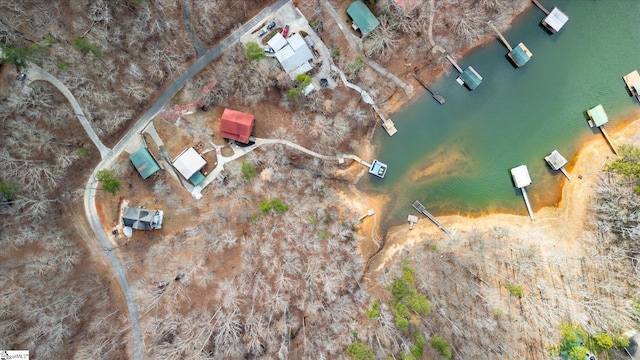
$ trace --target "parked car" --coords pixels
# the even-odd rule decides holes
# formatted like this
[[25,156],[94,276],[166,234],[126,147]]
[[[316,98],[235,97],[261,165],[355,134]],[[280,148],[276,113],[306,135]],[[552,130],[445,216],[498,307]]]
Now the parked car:
[[269,30],[273,29],[276,25],[275,21],[273,21],[267,25],[267,30]]
[[264,52],[267,53],[274,54],[275,52],[276,51],[272,48],[268,46],[264,48]]
[[258,34],[259,37],[261,37],[266,34],[267,30],[265,29],[261,29]]
[[289,25],[285,25],[283,32],[282,31],[282,36],[285,38],[287,38],[289,30]]

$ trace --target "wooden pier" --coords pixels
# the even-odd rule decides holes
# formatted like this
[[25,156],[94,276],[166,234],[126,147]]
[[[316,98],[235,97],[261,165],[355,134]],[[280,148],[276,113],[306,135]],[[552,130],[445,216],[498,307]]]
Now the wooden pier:
[[546,14],[549,15],[550,11],[548,10],[541,4],[536,0],[532,0],[533,3],[541,10]]
[[454,67],[461,75],[463,72],[462,68],[458,65],[456,61],[448,54],[444,56]]
[[438,228],[450,236],[452,235],[450,231],[443,226],[433,215],[429,213],[421,203],[417,200],[412,204],[412,205],[414,209],[421,213],[431,220],[434,224],[438,226]]
[[413,76],[429,93],[431,93],[433,98],[441,104],[445,104],[445,98],[439,94],[440,93],[434,91],[425,83],[414,73]]

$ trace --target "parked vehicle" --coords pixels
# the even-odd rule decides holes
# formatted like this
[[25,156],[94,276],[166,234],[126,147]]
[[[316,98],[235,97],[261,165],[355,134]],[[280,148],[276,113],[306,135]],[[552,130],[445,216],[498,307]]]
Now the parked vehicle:
[[267,30],[265,29],[261,29],[258,34],[259,37],[261,37],[266,34]]
[[275,52],[276,51],[272,48],[268,46],[264,48],[264,52],[267,53],[274,54]]
[[269,30],[273,29],[276,25],[275,21],[273,21],[267,25],[267,30]]
[[289,30],[289,25],[285,25],[283,32],[282,31],[282,36],[285,38],[287,38]]

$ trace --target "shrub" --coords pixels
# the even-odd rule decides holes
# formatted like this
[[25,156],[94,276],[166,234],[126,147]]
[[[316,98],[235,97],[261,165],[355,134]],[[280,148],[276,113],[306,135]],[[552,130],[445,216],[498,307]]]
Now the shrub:
[[593,343],[597,349],[604,351],[607,351],[614,346],[614,342],[610,335],[606,333],[601,333],[592,337]]
[[305,88],[310,84],[311,84],[312,80],[311,76],[308,75],[303,73],[304,74],[298,74],[295,79],[295,82],[301,90]]
[[113,195],[115,195],[115,193],[121,189],[121,183],[116,179],[112,179],[105,180],[102,184],[102,188]]
[[510,294],[519,298],[522,298],[523,296],[523,289],[521,285],[505,284],[504,287],[508,290]]
[[245,180],[249,180],[257,176],[257,173],[255,167],[250,163],[243,161],[241,170],[243,177]]
[[284,203],[279,199],[271,199],[273,200],[266,201],[266,200],[261,202],[261,204],[260,208],[262,213],[266,214],[270,212],[272,210],[274,210],[279,213],[283,213],[289,210],[289,206]]
[[453,356],[451,348],[448,342],[444,338],[437,334],[435,334],[431,339],[431,346],[443,357],[447,359],[452,359]]
[[375,360],[374,353],[373,355],[373,350],[368,347],[364,344],[360,343],[352,343],[348,349],[348,353],[351,358],[357,360]]
[[96,180],[102,183],[102,189],[114,195],[118,191],[121,189],[121,184],[118,180],[114,178],[114,171],[107,169],[102,169],[97,172],[95,176]]
[[61,70],[67,69],[70,65],[68,62],[63,62],[65,61],[58,63],[58,68]]
[[379,313],[380,309],[379,306],[379,302],[378,300],[374,300],[370,309],[368,310],[367,311],[367,315],[369,319],[376,319],[379,317]]
[[96,45],[92,44],[85,38],[77,38],[73,41],[73,45],[77,48],[83,53],[87,53],[91,52],[94,56],[98,58],[102,58],[102,52],[100,48]]
[[12,181],[8,181],[6,182],[0,182],[0,196],[6,201],[12,201],[19,190],[19,186],[18,183]]
[[431,304],[429,300],[422,294],[416,292],[416,294],[408,296],[405,301],[406,301],[408,307],[413,311],[418,314],[425,315],[429,313]]
[[296,98],[300,96],[300,91],[294,88],[292,88],[288,90],[287,95],[290,98]]
[[568,353],[568,359],[573,360],[584,360],[586,356],[587,352],[586,348],[582,346],[575,346],[570,349]]
[[266,56],[263,50],[260,46],[260,45],[254,42],[248,42],[245,49],[245,53],[249,61],[255,61],[260,60],[266,57]]

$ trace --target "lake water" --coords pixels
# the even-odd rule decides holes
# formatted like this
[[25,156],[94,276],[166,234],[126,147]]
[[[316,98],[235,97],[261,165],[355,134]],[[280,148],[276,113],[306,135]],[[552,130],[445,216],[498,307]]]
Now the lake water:
[[[517,19],[514,28],[502,33],[513,47],[522,41],[534,55],[524,67],[516,69],[506,57],[507,49],[498,39],[458,60],[460,67],[473,66],[485,80],[475,91],[469,91],[456,83],[457,72],[453,69],[431,85],[447,99],[443,106],[426,94],[391,116],[399,132],[390,138],[382,129],[378,129],[375,136],[376,158],[389,165],[385,179],[368,176],[360,181],[359,186],[369,194],[390,194],[392,199],[385,210],[385,225],[391,225],[406,221],[406,215],[414,212],[410,204],[419,199],[435,216],[456,213],[471,215],[500,211],[526,215],[526,209],[519,191],[514,188],[509,169],[522,164],[528,165],[533,184],[526,189],[534,209],[555,204],[559,199],[563,175],[550,170],[543,158],[556,149],[571,162],[581,141],[596,135],[604,141],[601,134],[590,129],[586,121],[586,110],[602,103],[611,121],[605,126],[610,129],[640,111],[639,103],[628,94],[622,76],[635,69],[640,69],[640,0],[547,0],[542,3],[549,9],[556,5],[570,17],[569,21],[559,33],[552,35],[539,25],[545,14],[533,5]],[[424,91],[415,82],[416,91]]]

